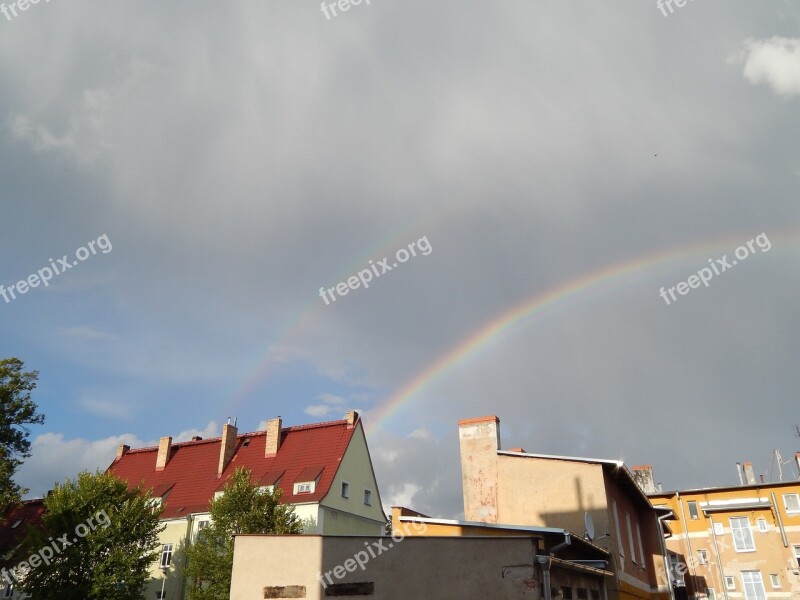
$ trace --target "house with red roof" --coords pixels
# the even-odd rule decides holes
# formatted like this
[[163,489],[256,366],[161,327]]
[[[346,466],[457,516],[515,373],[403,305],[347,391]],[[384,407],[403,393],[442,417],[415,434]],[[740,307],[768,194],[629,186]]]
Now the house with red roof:
[[23,501],[9,508],[0,520],[0,598],[15,598],[20,597],[19,593],[14,591],[14,579],[9,573],[18,563],[12,558],[14,552],[23,541],[29,530],[40,527],[42,522],[42,516],[45,511],[43,498]]
[[146,592],[146,598],[181,598],[183,593],[182,560],[183,550],[209,522],[209,504],[224,488],[236,468],[247,467],[254,481],[265,488],[282,490],[281,501],[292,505],[305,526],[305,533],[331,535],[383,535],[386,521],[361,419],[356,411],[349,411],[343,420],[289,427],[284,427],[280,418],[269,420],[265,431],[239,434],[236,425],[225,424],[221,437],[210,439],[194,438],[189,442],[174,443],[169,436],[161,438],[159,446],[137,449],[122,445],[108,471],[127,481],[132,489],[141,483],[163,508],[161,518],[166,527],[161,536],[162,554],[152,570],[152,579]]

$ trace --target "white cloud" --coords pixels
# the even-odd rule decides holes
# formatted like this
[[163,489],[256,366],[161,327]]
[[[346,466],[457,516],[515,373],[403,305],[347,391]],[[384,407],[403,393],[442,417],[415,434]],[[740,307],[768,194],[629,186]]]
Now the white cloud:
[[88,396],[79,399],[78,404],[88,412],[98,416],[122,420],[131,418],[133,411],[133,403],[117,401]]
[[327,415],[331,412],[332,408],[327,405],[311,405],[303,409],[305,413],[313,417],[322,417]]
[[745,48],[740,57],[733,59],[738,62],[744,60],[743,76],[753,85],[765,83],[777,94],[784,97],[795,95],[800,95],[800,39],[775,36],[766,40],[747,39],[744,43]]
[[60,331],[60,335],[83,340],[101,340],[114,339],[117,337],[113,335],[92,327],[83,325],[78,325],[64,328]]
[[174,442],[178,442],[191,440],[192,437],[199,436],[203,438],[212,438],[221,436],[221,429],[217,422],[212,420],[207,425],[203,430],[195,429],[189,429],[181,432],[174,437]]

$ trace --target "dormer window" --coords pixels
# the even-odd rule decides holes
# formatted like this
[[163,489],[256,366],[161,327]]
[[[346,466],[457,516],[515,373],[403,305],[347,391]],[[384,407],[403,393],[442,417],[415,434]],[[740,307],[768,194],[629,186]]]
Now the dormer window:
[[315,486],[315,482],[302,482],[300,483],[295,483],[294,488],[294,494],[311,493]]
[[11,529],[15,529],[16,528],[22,523],[22,519],[18,519],[11,527]]

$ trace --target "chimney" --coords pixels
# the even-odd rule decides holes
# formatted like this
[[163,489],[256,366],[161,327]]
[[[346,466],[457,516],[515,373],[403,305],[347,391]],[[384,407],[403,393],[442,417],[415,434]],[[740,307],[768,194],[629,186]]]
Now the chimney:
[[752,464],[753,463],[749,462],[742,463],[742,467],[746,482],[749,485],[755,484],[756,482],[753,470]]
[[172,436],[165,436],[160,439],[156,465],[156,471],[162,471],[166,466],[170,458],[170,454],[172,441]]
[[232,458],[235,449],[238,430],[235,425],[227,424],[223,426],[223,428],[217,477],[220,477]]
[[281,439],[282,419],[279,415],[279,417],[271,419],[267,422],[267,427],[265,451],[265,458],[270,457],[274,457],[277,453],[280,447]]
[[202,436],[196,435],[191,438],[192,443],[193,442],[200,441],[204,438],[200,437]]
[[498,469],[497,452],[500,448],[499,419],[496,415],[459,421],[459,433],[465,520],[496,523],[498,519]]
[[119,459],[126,454],[130,450],[130,446],[125,444],[121,444],[118,448],[116,458]]
[[635,481],[645,494],[651,494],[657,491],[654,480],[652,465],[640,465],[638,466],[633,466],[632,469],[633,477]]
[[349,429],[353,428],[359,417],[357,412],[351,409],[345,416],[346,421]]

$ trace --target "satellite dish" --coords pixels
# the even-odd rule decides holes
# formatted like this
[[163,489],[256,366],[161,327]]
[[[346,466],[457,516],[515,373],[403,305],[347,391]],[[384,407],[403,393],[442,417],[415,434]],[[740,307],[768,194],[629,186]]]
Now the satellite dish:
[[593,521],[592,517],[589,512],[585,512],[584,518],[585,528],[585,537],[590,540],[593,540],[595,537],[595,530]]

